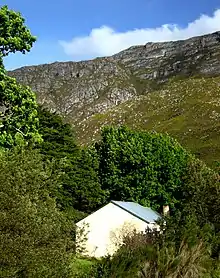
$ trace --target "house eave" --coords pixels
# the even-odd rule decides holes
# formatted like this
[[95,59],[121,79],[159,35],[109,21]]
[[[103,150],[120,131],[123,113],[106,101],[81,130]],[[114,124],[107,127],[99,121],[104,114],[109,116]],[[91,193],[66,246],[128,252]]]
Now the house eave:
[[119,205],[119,204],[112,200],[111,203],[122,209],[132,215],[148,224],[152,224],[150,223],[154,224],[156,222],[150,222],[143,218],[139,216],[134,213],[133,213],[125,208]]

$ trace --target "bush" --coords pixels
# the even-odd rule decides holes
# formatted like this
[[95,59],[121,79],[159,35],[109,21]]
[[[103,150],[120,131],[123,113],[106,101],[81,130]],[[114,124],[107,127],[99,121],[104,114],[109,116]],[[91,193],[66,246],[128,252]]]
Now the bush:
[[36,151],[26,150],[20,151],[9,151],[0,154],[0,255],[0,277],[68,277],[69,271],[70,256],[73,250],[74,245],[71,239],[71,233],[73,226],[61,212],[57,209],[55,199],[52,198],[50,193],[57,184],[59,173],[54,172],[53,166],[49,163],[43,162],[41,156]]
[[173,242],[167,242],[163,241],[163,236],[153,233],[140,234],[135,232],[131,235],[127,236],[124,240],[124,244],[112,258],[108,257],[103,259],[98,265],[96,271],[96,277],[108,277],[132,278],[137,277],[146,278],[159,277],[163,278],[167,277],[171,278],[184,277],[182,278],[198,277],[202,277],[202,275],[208,273],[212,262],[205,244],[201,241],[190,247],[183,239],[179,245],[177,245]]
[[96,260],[92,260],[87,258],[74,258],[72,265],[71,263],[72,272],[74,276],[72,277],[77,278],[90,278],[94,277],[93,274],[93,269],[96,263]]

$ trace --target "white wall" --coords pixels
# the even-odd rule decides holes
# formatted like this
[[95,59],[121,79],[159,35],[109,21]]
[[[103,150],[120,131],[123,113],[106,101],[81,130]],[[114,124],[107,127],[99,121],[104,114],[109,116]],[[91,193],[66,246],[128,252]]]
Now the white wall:
[[[148,228],[146,227],[153,228],[155,224],[148,224],[115,205],[111,203],[109,204],[77,223],[77,227],[80,228],[84,227],[87,233],[87,239],[88,240],[84,241],[86,252],[83,254],[94,257],[100,257],[104,256],[108,254],[112,255],[117,249],[114,243],[120,239],[121,231],[128,232],[129,227],[130,232],[135,229],[138,231],[144,231]],[[77,240],[80,241],[80,237],[78,235]],[[89,225],[86,228],[85,225]],[[83,244],[83,242],[80,243]]]

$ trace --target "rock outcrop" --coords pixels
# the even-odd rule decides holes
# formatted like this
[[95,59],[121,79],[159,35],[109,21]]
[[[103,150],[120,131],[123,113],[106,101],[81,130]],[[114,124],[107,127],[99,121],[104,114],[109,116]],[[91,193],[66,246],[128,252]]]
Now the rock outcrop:
[[146,45],[134,46],[111,57],[99,58],[90,61],[74,62],[58,62],[36,66],[31,66],[25,67],[9,72],[10,75],[16,77],[19,82],[23,84],[28,85],[36,92],[39,102],[52,110],[60,113],[73,122],[85,119],[96,113],[102,113],[115,106],[133,98],[138,95],[146,94],[153,89],[159,84],[166,82],[170,77],[175,76],[185,77],[193,75],[210,76],[214,76],[220,74],[220,32],[180,41],[157,43],[147,43]]
[[187,40],[157,43],[148,43],[143,46],[135,46],[123,51],[120,53],[113,56],[116,61],[120,61],[125,67],[131,69],[134,74],[142,79],[146,79],[162,81],[172,76],[181,75],[187,76],[196,74],[205,75],[215,75],[220,73],[219,54],[220,56],[220,32],[215,32],[215,33],[203,36],[191,38]]

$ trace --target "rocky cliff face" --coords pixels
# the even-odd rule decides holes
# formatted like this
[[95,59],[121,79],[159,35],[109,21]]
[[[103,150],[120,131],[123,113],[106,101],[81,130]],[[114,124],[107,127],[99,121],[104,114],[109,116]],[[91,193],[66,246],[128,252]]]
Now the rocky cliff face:
[[[167,121],[180,121],[180,117],[184,115],[186,124],[186,111],[191,109],[187,116],[193,118],[189,114],[193,111],[192,102],[198,107],[200,97],[205,100],[199,103],[203,106],[208,102],[213,104],[209,111],[213,116],[215,120],[207,123],[216,126],[219,119],[219,101],[220,93],[218,76],[220,75],[220,32],[181,41],[157,43],[149,43],[139,46],[134,46],[110,57],[98,58],[90,61],[76,62],[58,62],[36,66],[25,67],[9,72],[10,75],[16,77],[19,82],[30,86],[37,94],[38,102],[49,108],[62,114],[66,119],[74,124],[80,140],[87,142],[96,137],[99,130],[104,124],[115,123],[115,124],[126,123],[135,127],[139,126],[148,129],[155,129],[161,131],[167,131],[181,140],[183,133],[189,137],[194,136],[183,128],[183,123],[173,131]],[[202,127],[203,122],[207,122],[207,115],[203,110],[198,116],[201,132],[199,139],[205,131],[209,136],[208,128]],[[193,130],[199,125],[195,122],[189,129]],[[206,86],[206,91],[202,90]]]
[[145,80],[146,79],[161,81],[165,80],[171,76],[177,75],[188,76],[193,74],[210,75],[218,74],[220,71],[219,57],[220,53],[220,31],[209,35],[191,38],[187,40],[159,43],[148,43],[144,46],[135,46],[118,54],[113,56],[115,60],[120,62],[127,68],[131,69],[133,73],[140,78]]
[[118,104],[134,98],[134,96],[147,93],[156,85],[165,82],[172,76],[209,75],[213,76],[220,73],[220,31],[216,33],[200,37],[193,38],[183,41],[156,43],[148,43],[145,45],[135,46],[121,52],[111,57],[94,59],[90,61],[76,62],[56,62],[52,64],[48,64],[36,66],[25,67],[9,72],[10,75],[16,77],[18,81],[31,87],[37,94],[39,103],[43,104],[53,110],[55,110],[75,121],[79,118],[86,118],[96,113],[104,112]]
[[130,71],[120,66],[115,59],[103,58],[84,62],[64,62],[62,63],[58,62],[51,64],[22,68],[9,73],[10,75],[15,77],[20,83],[31,86],[32,89],[37,93],[38,101],[52,110],[57,111],[74,122],[80,119],[85,119],[95,113],[99,113],[104,112],[108,109],[123,102],[133,98],[137,93],[135,88],[130,79]]

